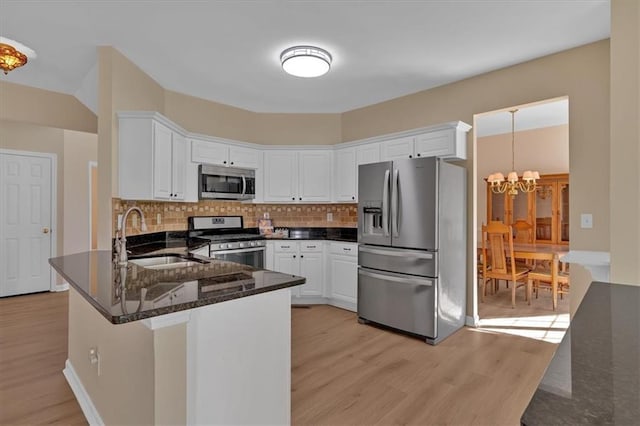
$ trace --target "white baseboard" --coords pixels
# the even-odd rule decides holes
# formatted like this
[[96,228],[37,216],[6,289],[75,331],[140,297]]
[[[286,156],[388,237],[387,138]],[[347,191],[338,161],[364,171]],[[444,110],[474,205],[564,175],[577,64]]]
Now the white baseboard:
[[479,317],[477,316],[466,316],[465,321],[465,325],[471,327],[478,327],[479,321]]
[[334,298],[330,298],[329,300],[329,304],[336,307],[354,312],[357,312],[357,304],[352,302],[349,302],[341,300]]
[[68,358],[65,363],[65,368],[63,369],[63,373],[75,396],[89,424],[94,425],[102,426],[105,425],[97,410],[77,375]]
[[68,291],[69,289],[69,283],[65,281],[64,282],[60,284],[56,284],[54,289],[51,291],[56,292]]

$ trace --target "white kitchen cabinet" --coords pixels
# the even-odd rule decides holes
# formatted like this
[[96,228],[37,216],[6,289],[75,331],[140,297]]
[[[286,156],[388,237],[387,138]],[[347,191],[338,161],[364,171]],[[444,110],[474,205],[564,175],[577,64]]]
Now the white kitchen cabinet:
[[331,200],[331,151],[325,150],[291,151],[282,150],[265,151],[264,181],[265,179],[264,200],[270,202],[323,202]]
[[257,149],[249,148],[202,139],[195,138],[191,140],[191,161],[195,163],[256,169],[260,168],[262,164],[262,152]]
[[356,146],[356,165],[375,163],[380,161],[380,143],[375,142],[362,145]]
[[357,310],[357,243],[347,243],[331,242],[329,252],[329,265],[330,283],[328,287],[329,292],[330,303],[339,307],[353,311]]
[[334,184],[333,201],[344,202],[353,202],[357,201],[357,175],[356,152],[356,148],[345,148],[334,151]]
[[123,199],[145,200],[183,201],[185,197],[187,174],[187,145],[184,136],[178,131],[170,127],[152,115],[135,114],[119,116],[119,141],[118,145],[119,159],[118,165],[119,191],[119,197]]
[[427,157],[435,156],[443,158],[456,159],[462,160],[466,159],[466,136],[471,127],[463,122],[451,122],[408,136],[392,139],[381,142],[382,146],[381,161],[389,161],[406,158]]
[[304,285],[297,287],[291,288],[292,299],[311,297],[322,297],[324,288],[324,266],[323,241],[305,241],[301,242],[286,240],[284,241],[276,241],[274,245],[274,259],[273,268],[275,271],[304,277],[306,281]]

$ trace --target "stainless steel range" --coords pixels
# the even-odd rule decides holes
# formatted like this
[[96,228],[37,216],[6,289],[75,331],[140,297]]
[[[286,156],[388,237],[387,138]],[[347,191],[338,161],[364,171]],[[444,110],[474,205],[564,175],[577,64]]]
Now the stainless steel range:
[[209,240],[209,257],[211,258],[245,264],[261,269],[264,269],[266,245],[265,238],[259,234],[258,229],[244,229],[242,216],[197,216],[199,217],[188,217],[189,237]]

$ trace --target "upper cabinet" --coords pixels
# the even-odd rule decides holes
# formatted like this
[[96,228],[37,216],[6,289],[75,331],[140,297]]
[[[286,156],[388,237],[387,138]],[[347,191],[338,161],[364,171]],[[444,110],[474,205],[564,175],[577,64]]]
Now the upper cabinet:
[[392,161],[398,159],[435,156],[443,158],[462,160],[466,159],[466,135],[471,127],[463,122],[453,122],[414,132],[406,136],[391,138],[381,142],[381,161]]
[[280,150],[270,150],[265,152],[265,164],[264,177],[265,181],[264,200],[268,202],[324,202],[331,201],[331,190],[332,152],[328,150],[302,150],[298,151]]
[[333,200],[341,202],[355,202],[357,199],[357,171],[356,148],[353,147],[349,148],[345,148],[334,151],[334,185]]
[[194,138],[191,141],[191,161],[195,163],[202,163],[226,166],[256,169],[260,168],[262,163],[262,151],[257,149],[243,147]]
[[123,199],[145,200],[182,201],[197,201],[187,187],[187,159],[188,147],[184,135],[163,122],[159,117],[148,113],[132,114],[119,115],[119,142],[118,146],[119,160],[119,197]]

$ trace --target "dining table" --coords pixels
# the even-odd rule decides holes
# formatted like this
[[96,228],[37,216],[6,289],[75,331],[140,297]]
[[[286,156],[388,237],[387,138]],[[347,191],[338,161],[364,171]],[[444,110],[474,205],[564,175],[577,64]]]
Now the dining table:
[[[552,279],[551,281],[553,310],[556,310],[557,306],[558,285],[557,278],[558,272],[560,268],[559,264],[561,260],[569,251],[569,245],[540,244],[532,243],[513,243],[514,258],[527,261],[528,260],[546,262],[550,263]],[[481,244],[478,250],[482,250]],[[528,287],[528,298],[530,290]]]

